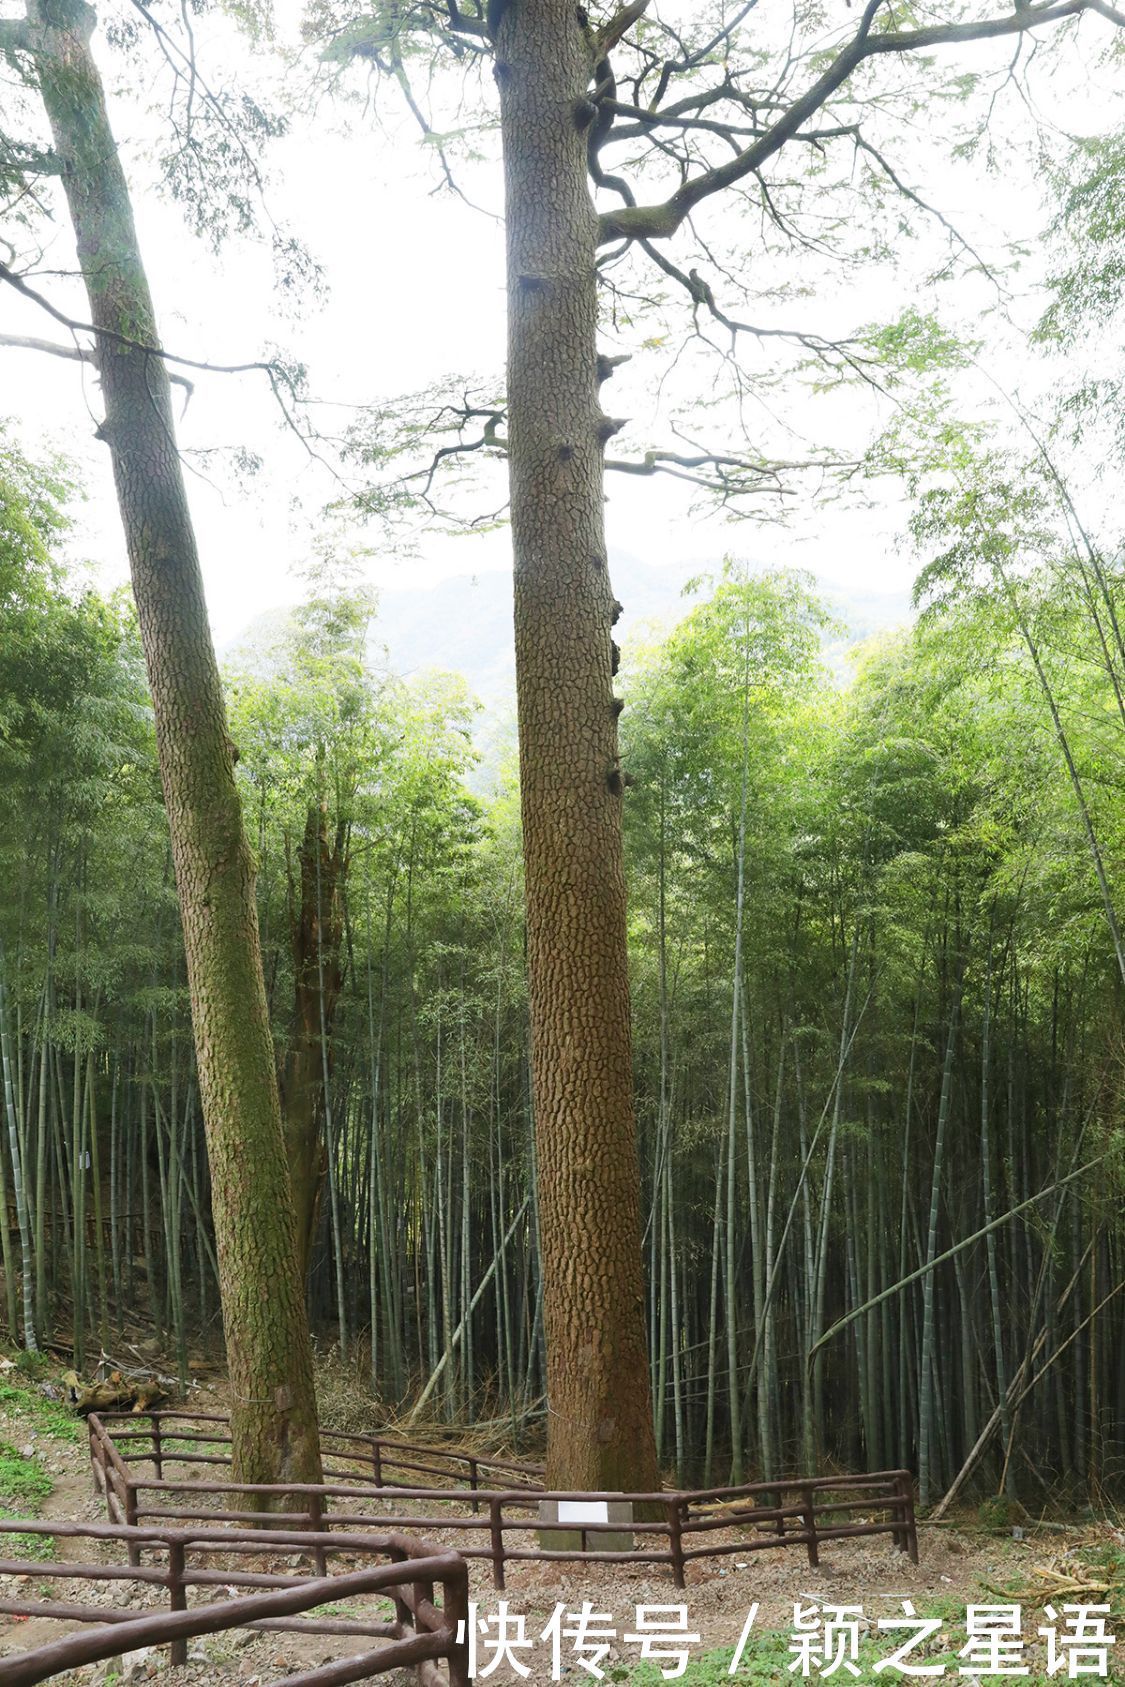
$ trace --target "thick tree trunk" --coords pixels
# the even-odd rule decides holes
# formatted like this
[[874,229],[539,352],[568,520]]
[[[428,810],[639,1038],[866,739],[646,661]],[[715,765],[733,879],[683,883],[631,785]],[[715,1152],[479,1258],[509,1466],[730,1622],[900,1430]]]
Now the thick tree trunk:
[[534,1092],[539,1166],[549,1410],[548,1485],[647,1491],[657,1485],[645,1335],[621,827],[622,786],[612,690],[614,605],[608,577],[603,516],[603,451],[606,435],[596,380],[596,220],[588,189],[582,110],[593,67],[591,41],[574,0],[516,1],[503,16],[496,43],[506,178],[509,312],[508,383],[511,506],[515,559],[515,628]]
[[310,1344],[294,1244],[293,1216],[260,954],[252,859],[245,837],[220,684],[174,433],[168,376],[162,359],[121,340],[160,346],[125,180],[108,120],[100,77],[89,47],[96,16],[82,0],[34,0],[28,19],[33,58],[62,171],[92,318],[99,332],[98,364],[107,415],[101,431],[110,448],[155,713],[157,744],[183,924],[199,1081],[212,1175],[212,1199],[231,1387],[235,1480],[319,1480],[320,1469]]

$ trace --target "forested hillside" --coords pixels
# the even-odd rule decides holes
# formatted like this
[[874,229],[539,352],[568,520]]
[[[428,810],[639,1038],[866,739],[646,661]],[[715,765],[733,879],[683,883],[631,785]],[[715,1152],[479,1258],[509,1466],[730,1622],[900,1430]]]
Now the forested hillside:
[[[1115,1491],[1125,1469],[1125,1364],[1120,1131],[1122,978],[1112,922],[1124,850],[1119,762],[1123,723],[1119,580],[1058,553],[997,580],[958,568],[957,508],[943,508],[919,528],[930,559],[915,623],[856,648],[843,679],[824,659],[846,634],[801,575],[717,564],[663,642],[627,646],[621,671],[626,850],[650,1361],[660,1461],[681,1477],[736,1480],[817,1465],[917,1467],[923,1501],[934,1501],[966,1470],[971,1494],[1002,1485],[1031,1504]],[[519,1444],[537,1443],[545,1405],[516,772],[473,795],[475,701],[459,676],[432,672],[397,681],[369,663],[378,610],[370,594],[322,570],[310,578],[305,606],[256,646],[243,644],[223,676],[242,801],[256,862],[264,970],[317,1344],[355,1367],[384,1412],[507,1423]],[[12,1337],[70,1347],[79,1372],[127,1338],[164,1344],[187,1379],[190,1355],[217,1346],[219,1301],[208,1172],[169,846],[134,614],[60,567],[67,488],[7,440],[0,463],[0,853],[0,1007],[5,1079],[3,1320]]]

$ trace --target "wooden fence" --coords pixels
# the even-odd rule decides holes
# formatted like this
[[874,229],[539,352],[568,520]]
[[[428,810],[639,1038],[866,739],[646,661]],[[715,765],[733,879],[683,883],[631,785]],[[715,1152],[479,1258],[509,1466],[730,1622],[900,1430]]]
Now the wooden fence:
[[[821,1546],[834,1540],[886,1534],[917,1563],[917,1539],[911,1474],[901,1471],[816,1478],[792,1478],[727,1487],[630,1495],[638,1521],[582,1523],[580,1548],[545,1546],[537,1532],[565,1533],[567,1525],[545,1523],[541,1502],[619,1502],[621,1494],[553,1492],[531,1485],[537,1467],[466,1454],[442,1453],[381,1438],[325,1434],[328,1444],[345,1439],[360,1447],[361,1466],[342,1473],[346,1481],[317,1484],[241,1484],[231,1481],[179,1481],[164,1474],[169,1463],[230,1465],[230,1453],[189,1451],[205,1441],[229,1447],[227,1419],[177,1413],[154,1413],[135,1415],[114,1414],[134,1429],[113,1429],[97,1414],[89,1414],[91,1458],[111,1519],[125,1524],[254,1523],[268,1506],[270,1526],[303,1527],[315,1534],[335,1530],[417,1530],[430,1535],[458,1532],[457,1550],[465,1557],[490,1562],[494,1587],[505,1588],[507,1564],[521,1561],[608,1562],[668,1565],[677,1588],[685,1585],[685,1567],[691,1560],[805,1546],[809,1564],[818,1565]],[[456,1466],[471,1466],[469,1487],[401,1486],[386,1482],[387,1470],[428,1470],[446,1480],[456,1479]],[[484,1490],[478,1482],[480,1470],[521,1472],[520,1486]],[[378,1492],[386,1509],[381,1513],[340,1509],[339,1501],[370,1503]],[[633,1548],[597,1547],[598,1535],[634,1536]],[[171,1432],[171,1421],[214,1425],[199,1432]],[[442,1507],[442,1514],[409,1512],[410,1502]],[[128,1464],[116,1444],[123,1440],[133,1451]],[[146,1462],[155,1466],[151,1477],[137,1473]],[[239,1495],[247,1496],[247,1508],[238,1508]]]
[[[99,1624],[92,1633],[71,1633],[36,1649],[0,1658],[0,1687],[30,1687],[53,1676],[146,1646],[170,1645],[172,1664],[185,1663],[189,1639],[237,1628],[380,1638],[391,1643],[284,1679],[284,1687],[338,1687],[397,1668],[414,1667],[420,1687],[468,1687],[467,1633],[468,1609],[467,1565],[460,1555],[402,1535],[314,1535],[267,1529],[168,1529],[0,1519],[0,1533],[117,1543],[126,1547],[128,1563],[0,1559],[0,1576],[107,1582],[167,1589],[170,1609],[144,1615],[76,1602],[0,1598],[0,1613]],[[317,1560],[317,1576],[214,1567],[192,1561],[220,1555],[270,1557],[298,1550]],[[390,1596],[395,1620],[329,1617],[294,1620],[303,1612],[374,1593]],[[187,1608],[189,1588],[254,1588],[268,1591]],[[391,1560],[329,1576],[327,1553],[358,1553]],[[163,1557],[161,1563],[140,1564],[141,1550]],[[442,1605],[434,1604],[436,1583],[442,1584]],[[437,1666],[447,1663],[447,1680]]]
[[[427,1474],[477,1490],[482,1472],[507,1479],[507,1486],[537,1490],[542,1486],[543,1466],[503,1457],[443,1448],[432,1444],[415,1444],[391,1437],[321,1429],[320,1433],[325,1475],[345,1475],[349,1481],[369,1482],[377,1487],[394,1486],[388,1479],[392,1473]],[[232,1445],[227,1415],[156,1410],[139,1412],[109,1411],[97,1415],[119,1451],[124,1447],[135,1448],[128,1456],[133,1463],[153,1463],[157,1476],[163,1476],[164,1463],[230,1465],[231,1453],[212,1450]],[[331,1458],[351,1460],[343,1469],[327,1464]],[[186,1429],[176,1429],[176,1423],[191,1425]]]

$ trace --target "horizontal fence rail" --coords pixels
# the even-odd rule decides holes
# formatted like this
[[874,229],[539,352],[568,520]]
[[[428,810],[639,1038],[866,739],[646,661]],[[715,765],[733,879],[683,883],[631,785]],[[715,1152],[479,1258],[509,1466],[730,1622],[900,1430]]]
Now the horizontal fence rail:
[[[168,1591],[169,1609],[140,1616],[100,1606],[41,1599],[0,1599],[0,1613],[95,1624],[93,1632],[69,1634],[36,1649],[0,1658],[0,1687],[30,1687],[53,1676],[145,1646],[170,1645],[172,1665],[186,1662],[188,1640],[236,1628],[377,1638],[390,1643],[284,1679],[286,1687],[338,1687],[395,1669],[413,1667],[421,1687],[468,1687],[467,1629],[468,1611],[467,1567],[463,1556],[402,1535],[331,1534],[275,1530],[187,1530],[0,1519],[0,1550],[5,1533],[124,1545],[128,1563],[0,1559],[0,1575],[120,1583],[139,1588],[163,1587]],[[208,1567],[191,1561],[219,1556],[267,1556],[296,1551],[310,1555],[317,1567],[314,1575]],[[394,1606],[394,1620],[330,1617],[295,1619],[320,1607],[371,1594],[388,1595]],[[267,1590],[187,1608],[188,1589],[217,1587]],[[329,1575],[327,1555],[347,1552],[391,1560]],[[162,1564],[140,1565],[141,1549],[163,1556]],[[433,1601],[437,1583],[443,1588],[440,1607]]]
[[[546,1491],[535,1483],[539,1467],[480,1455],[457,1454],[370,1436],[323,1432],[326,1443],[348,1443],[338,1456],[359,1464],[329,1472],[346,1480],[319,1484],[240,1484],[231,1480],[187,1481],[165,1475],[169,1464],[230,1466],[230,1452],[187,1452],[205,1442],[229,1447],[229,1420],[216,1414],[154,1413],[89,1415],[93,1469],[112,1521],[134,1526],[144,1523],[248,1524],[260,1520],[266,1506],[271,1527],[290,1525],[310,1531],[419,1530],[430,1536],[457,1532],[461,1556],[489,1562],[494,1586],[503,1590],[509,1562],[605,1562],[668,1565],[677,1588],[684,1586],[686,1565],[693,1560],[804,1546],[810,1565],[817,1565],[822,1544],[835,1540],[886,1534],[917,1563],[918,1553],[912,1477],[903,1470],[816,1478],[794,1478],[693,1491],[672,1490],[632,1495]],[[550,1521],[539,1508],[554,1501],[610,1502],[629,1499],[635,1520],[569,1524]],[[387,1471],[430,1471],[450,1482],[459,1472],[469,1475],[468,1487],[401,1485],[387,1481]],[[480,1471],[520,1475],[519,1485],[484,1489],[479,1482]],[[560,1535],[579,1535],[581,1546],[557,1545]],[[368,1510],[344,1510],[340,1502],[364,1502]],[[133,1543],[130,1561],[140,1564],[140,1544]],[[186,1431],[172,1428],[173,1423],[209,1426]],[[623,1534],[634,1539],[628,1551],[620,1545]],[[120,1453],[121,1442],[130,1448],[130,1463]],[[152,1476],[137,1473],[143,1464],[153,1466]],[[441,1506],[441,1514],[416,1508]]]
[[[477,1489],[482,1472],[505,1479],[510,1487],[537,1489],[542,1485],[543,1466],[514,1459],[407,1442],[395,1438],[355,1432],[321,1430],[322,1456],[347,1461],[344,1469],[325,1467],[325,1474],[346,1476],[350,1480],[369,1481],[378,1487],[391,1486],[390,1472],[430,1475]],[[166,1463],[230,1465],[230,1446],[229,1420],[225,1415],[159,1410],[137,1412],[107,1411],[98,1414],[99,1422],[110,1431],[115,1447],[130,1447],[129,1463],[152,1463],[159,1477]],[[191,1424],[192,1428],[176,1429],[176,1423]]]

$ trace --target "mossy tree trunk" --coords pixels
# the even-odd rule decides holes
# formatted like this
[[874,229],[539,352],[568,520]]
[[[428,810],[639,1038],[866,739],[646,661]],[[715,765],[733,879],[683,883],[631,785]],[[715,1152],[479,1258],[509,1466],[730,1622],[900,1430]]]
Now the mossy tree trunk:
[[572,0],[515,1],[503,15],[495,43],[505,164],[508,268],[508,389],[511,510],[515,558],[515,632],[531,1018],[549,1404],[548,1487],[645,1491],[658,1486],[646,1350],[622,848],[622,789],[612,677],[616,662],[603,514],[603,449],[610,428],[601,412],[597,374],[596,218],[588,187],[583,114],[594,61],[589,31]]
[[236,1481],[319,1480],[320,1467],[310,1342],[294,1239],[293,1206],[285,1160],[274,1058],[264,988],[254,890],[254,865],[245,835],[220,682],[175,437],[168,376],[161,358],[154,311],[139,250],[127,186],[108,119],[101,80],[90,46],[96,15],[82,0],[31,0],[25,35],[60,160],[97,347],[106,420],[99,432],[109,445],[154,707],[157,745],[183,925],[199,1082],[211,1168],[213,1210],[231,1389]]

